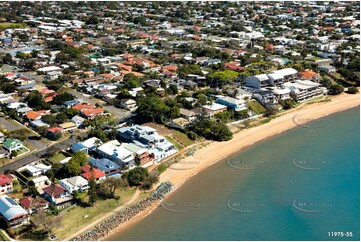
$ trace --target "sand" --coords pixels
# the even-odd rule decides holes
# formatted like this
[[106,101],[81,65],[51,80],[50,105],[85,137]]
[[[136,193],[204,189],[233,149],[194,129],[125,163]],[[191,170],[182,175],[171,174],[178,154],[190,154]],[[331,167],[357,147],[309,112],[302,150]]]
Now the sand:
[[[273,136],[292,128],[300,126],[307,127],[306,123],[313,120],[360,105],[360,94],[348,94],[344,93],[340,95],[331,97],[331,102],[322,102],[310,104],[304,104],[299,108],[293,109],[263,125],[243,130],[235,134],[232,140],[224,142],[214,142],[203,148],[196,151],[193,156],[186,157],[177,164],[173,165],[160,175],[160,182],[165,181],[171,181],[174,185],[174,189],[172,192],[181,186],[185,181],[211,165],[240,150],[257,142]],[[118,232],[146,216],[160,204],[156,204],[122,225],[114,232]]]

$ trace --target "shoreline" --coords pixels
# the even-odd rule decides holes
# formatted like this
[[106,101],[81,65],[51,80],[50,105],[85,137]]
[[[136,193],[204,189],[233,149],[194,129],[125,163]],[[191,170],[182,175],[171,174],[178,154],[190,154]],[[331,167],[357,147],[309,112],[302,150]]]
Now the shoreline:
[[[213,142],[205,147],[198,150],[191,156],[183,158],[181,163],[174,164],[160,175],[159,183],[153,187],[157,187],[161,182],[170,181],[173,185],[172,191],[167,194],[165,198],[169,197],[170,195],[195,175],[207,168],[231,155],[240,151],[256,143],[272,137],[291,129],[298,127],[305,128],[310,128],[302,125],[320,118],[355,107],[360,106],[360,94],[349,94],[343,93],[337,96],[332,96],[330,102],[319,102],[305,105],[299,108],[292,109],[283,114],[273,119],[269,122],[255,127],[245,129],[234,134],[231,140],[223,142]],[[121,224],[104,238],[100,239],[104,241],[115,234],[118,233],[147,216],[157,208],[163,200],[163,199],[153,204],[135,216],[130,220]],[[294,119],[296,115],[301,118],[301,122],[297,123]]]

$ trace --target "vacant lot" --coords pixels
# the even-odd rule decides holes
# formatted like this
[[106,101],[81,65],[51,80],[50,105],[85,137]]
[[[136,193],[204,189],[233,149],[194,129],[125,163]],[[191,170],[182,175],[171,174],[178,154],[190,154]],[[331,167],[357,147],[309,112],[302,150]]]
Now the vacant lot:
[[266,112],[266,109],[257,101],[253,101],[255,100],[247,102],[247,104],[251,110],[255,112],[257,114],[261,114]]

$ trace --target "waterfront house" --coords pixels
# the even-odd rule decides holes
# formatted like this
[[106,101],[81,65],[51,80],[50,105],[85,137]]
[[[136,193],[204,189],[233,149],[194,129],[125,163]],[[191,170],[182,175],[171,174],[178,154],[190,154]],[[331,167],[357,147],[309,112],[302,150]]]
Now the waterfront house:
[[85,178],[88,182],[93,179],[97,182],[99,182],[105,179],[106,179],[106,174],[102,171],[93,167],[92,167],[88,165],[83,165],[81,168],[82,172],[84,172],[80,175]]
[[120,174],[121,170],[121,168],[119,165],[112,161],[106,158],[96,159],[92,157],[91,156],[88,160],[89,164],[90,162],[94,168],[98,169],[106,174],[106,177],[114,176],[115,175]]
[[19,200],[20,204],[29,214],[35,213],[39,211],[43,211],[48,209],[49,207],[49,202],[42,197],[38,196],[34,198],[30,197],[25,197]]
[[283,86],[289,88],[291,91],[291,93],[297,101],[302,101],[323,95],[325,91],[323,89],[319,83],[316,83],[312,81],[306,80],[297,80],[293,82],[287,82],[283,84]]
[[73,176],[75,177],[67,178],[63,179],[59,181],[59,184],[66,189],[69,194],[72,194],[73,192],[74,191],[83,192],[89,189],[89,185],[87,180],[84,178],[80,176]]
[[44,188],[43,187],[44,195],[43,193],[44,198],[54,205],[56,207],[59,209],[62,208],[64,208],[71,205],[73,201],[73,198],[71,194],[69,194],[65,188],[58,184],[53,184],[49,186]]
[[121,144],[116,140],[112,140],[99,146],[96,151],[101,157],[110,159],[118,164],[123,168],[130,165],[133,166],[134,164],[134,156],[133,152],[130,151],[121,146]]
[[248,109],[246,105],[246,102],[243,100],[238,99],[226,96],[225,97],[221,97],[217,98],[215,102],[226,106],[235,110],[235,111],[239,111],[246,110]]
[[0,217],[4,225],[8,227],[12,227],[21,225],[29,223],[28,212],[26,211],[17,203],[10,197],[3,195],[4,196],[0,196]]

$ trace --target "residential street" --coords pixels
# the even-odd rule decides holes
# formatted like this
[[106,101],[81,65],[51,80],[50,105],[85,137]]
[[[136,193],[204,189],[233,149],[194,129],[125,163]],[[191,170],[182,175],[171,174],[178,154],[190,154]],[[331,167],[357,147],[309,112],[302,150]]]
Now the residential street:
[[131,112],[123,109],[118,108],[114,106],[108,104],[102,100],[98,99],[86,94],[83,94],[73,89],[69,88],[67,88],[66,91],[80,99],[91,104],[95,105],[96,103],[103,104],[103,108],[106,110],[107,110],[112,114],[116,116],[117,116],[117,120],[121,121],[131,116]]

